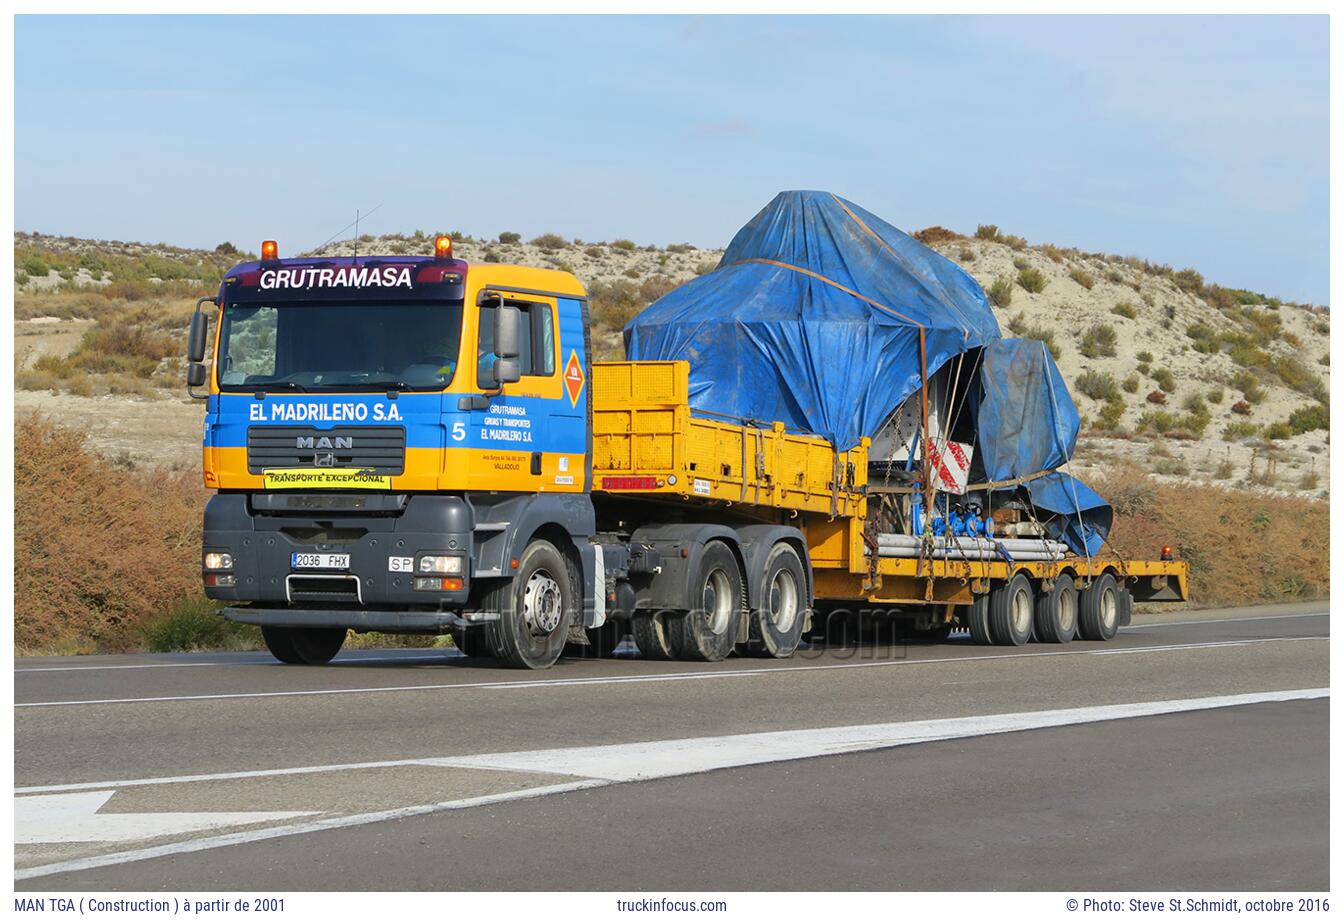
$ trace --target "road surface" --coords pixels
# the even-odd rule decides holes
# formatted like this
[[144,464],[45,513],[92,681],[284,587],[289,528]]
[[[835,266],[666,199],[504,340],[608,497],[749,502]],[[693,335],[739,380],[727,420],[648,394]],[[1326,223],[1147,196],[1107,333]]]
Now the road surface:
[[19,659],[15,677],[16,885],[22,890],[156,890],[525,889],[652,891],[779,889],[1315,890],[1328,888],[1328,615],[1321,604],[1142,616],[1113,642],[984,649],[964,640],[859,649],[808,649],[787,662],[734,659],[713,665],[638,660],[564,661],[545,673],[508,671],[441,651],[347,651],[325,668],[282,666],[261,652]]

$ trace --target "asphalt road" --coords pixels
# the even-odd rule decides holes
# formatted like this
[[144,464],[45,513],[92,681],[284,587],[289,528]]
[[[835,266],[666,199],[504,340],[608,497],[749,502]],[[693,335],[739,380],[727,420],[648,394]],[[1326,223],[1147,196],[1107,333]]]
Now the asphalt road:
[[1328,617],[1324,604],[1141,617],[1113,642],[983,649],[966,641],[863,649],[810,649],[785,662],[734,659],[713,665],[638,660],[566,661],[546,673],[507,671],[438,651],[346,652],[327,668],[287,668],[258,653],[19,659],[15,677],[16,886],[31,890],[141,890],[540,889],[646,891],[777,889],[1315,890],[1328,888]]

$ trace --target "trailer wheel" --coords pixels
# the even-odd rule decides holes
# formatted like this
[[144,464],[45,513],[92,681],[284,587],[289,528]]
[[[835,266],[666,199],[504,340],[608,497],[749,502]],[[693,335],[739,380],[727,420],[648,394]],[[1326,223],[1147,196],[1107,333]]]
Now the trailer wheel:
[[788,658],[794,653],[800,641],[810,605],[807,588],[807,580],[797,551],[788,543],[780,542],[773,547],[766,563],[762,584],[761,609],[751,611],[747,651],[755,657]]
[[339,652],[346,638],[347,630],[338,628],[263,627],[262,632],[266,646],[275,658],[287,664],[323,665],[327,663]]
[[989,628],[989,616],[990,594],[985,594],[976,595],[972,604],[961,607],[960,611],[963,623],[969,631],[973,642],[978,645],[988,645],[993,644]]
[[1080,594],[1078,634],[1083,639],[1097,641],[1108,641],[1116,635],[1121,614],[1122,597],[1114,576],[1108,573],[1093,580],[1092,584]]
[[1078,593],[1067,576],[1060,576],[1055,579],[1051,590],[1037,594],[1034,619],[1035,637],[1039,642],[1064,643],[1072,641],[1076,633],[1078,617]]
[[636,612],[631,623],[631,632],[637,647],[642,657],[653,660],[670,660],[678,657],[675,641],[676,632],[672,627],[672,621],[682,615],[666,611]]
[[670,621],[676,646],[683,660],[717,661],[727,657],[735,645],[741,615],[746,605],[742,575],[735,555],[723,542],[715,540],[707,544],[701,554],[695,576],[691,582],[690,601],[693,607],[686,614]]
[[558,549],[549,541],[537,539],[529,543],[521,555],[515,577],[489,590],[484,597],[483,608],[498,614],[498,619],[488,622],[485,628],[491,652],[498,659],[513,668],[542,669],[550,667],[560,656],[568,634],[570,617],[577,608],[577,590],[570,576],[570,567]]
[[1031,638],[1033,619],[1034,596],[1030,581],[1025,574],[1019,572],[1005,584],[991,591],[989,609],[989,630],[994,644],[1018,646],[1026,644]]
[[629,624],[623,621],[608,619],[602,626],[584,629],[588,640],[587,644],[572,642],[565,644],[564,653],[565,657],[584,658],[610,658],[627,633]]

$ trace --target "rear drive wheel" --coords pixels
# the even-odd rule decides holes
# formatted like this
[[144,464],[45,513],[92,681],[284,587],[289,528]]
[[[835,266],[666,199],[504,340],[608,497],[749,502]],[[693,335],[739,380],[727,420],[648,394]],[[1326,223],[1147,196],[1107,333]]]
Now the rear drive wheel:
[[1108,641],[1116,635],[1120,619],[1122,598],[1114,576],[1108,573],[1093,580],[1092,584],[1080,594],[1078,634],[1083,639],[1097,641]]
[[973,642],[978,645],[991,645],[992,641],[989,628],[989,614],[990,594],[985,594],[976,595],[972,604],[962,607],[960,611],[963,622],[969,631]]
[[1034,597],[1030,581],[1024,573],[1017,573],[1007,583],[991,591],[989,610],[989,631],[994,644],[1018,646],[1026,644],[1031,638],[1033,619]]
[[1062,575],[1055,579],[1051,590],[1038,594],[1036,601],[1034,620],[1035,634],[1038,641],[1052,643],[1067,643],[1074,639],[1077,627],[1078,594],[1068,576]]
[[666,611],[646,611],[636,613],[631,622],[631,632],[638,650],[644,658],[654,660],[668,660],[678,657],[675,641],[676,632],[672,627],[672,622],[683,614]]
[[809,607],[806,577],[797,551],[789,544],[780,542],[773,547],[766,563],[762,587],[760,609],[751,611],[747,648],[750,654],[759,657],[787,658],[793,654],[800,642]]
[[570,577],[570,568],[561,552],[547,540],[534,540],[523,550],[515,577],[489,591],[485,598],[484,608],[498,614],[498,619],[488,622],[485,629],[493,656],[513,668],[546,669],[558,659],[565,645],[571,618],[577,606],[577,591]]
[[571,641],[565,645],[564,653],[565,657],[586,658],[610,658],[627,633],[629,626],[628,622],[609,619],[601,626],[584,629],[588,640],[587,645]]
[[262,631],[264,640],[269,651],[279,660],[287,664],[321,665],[327,663],[339,652],[346,638],[347,630],[338,628],[264,627]]
[[695,607],[687,613],[671,622],[675,636],[674,642],[684,660],[718,661],[726,657],[734,649],[740,617],[745,607],[742,575],[735,554],[721,541],[712,541],[703,548],[692,584],[690,600]]

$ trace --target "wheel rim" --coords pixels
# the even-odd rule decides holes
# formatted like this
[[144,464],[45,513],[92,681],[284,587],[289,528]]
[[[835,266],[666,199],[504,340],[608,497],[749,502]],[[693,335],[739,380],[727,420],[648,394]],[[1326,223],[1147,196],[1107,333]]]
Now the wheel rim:
[[733,609],[733,589],[731,580],[726,572],[720,568],[716,568],[707,577],[704,588],[703,603],[707,625],[710,631],[717,635],[722,634],[728,627]]
[[783,633],[788,633],[797,621],[799,610],[799,593],[797,583],[792,573],[786,570],[780,570],[775,576],[770,586],[769,605],[771,619],[777,629]]
[[1059,597],[1058,608],[1058,625],[1061,631],[1066,633],[1074,628],[1076,616],[1077,594],[1072,591],[1062,591]]
[[1116,593],[1113,589],[1102,592],[1100,600],[1100,616],[1102,624],[1107,631],[1111,630],[1115,625],[1117,617],[1116,600]]
[[524,588],[522,604],[524,619],[530,632],[539,636],[547,635],[555,630],[560,623],[563,605],[563,599],[559,584],[546,569],[538,569],[529,578]]
[[1022,635],[1030,630],[1032,618],[1032,598],[1029,590],[1023,589],[1014,593],[1012,601],[1011,618],[1012,627],[1016,635]]

